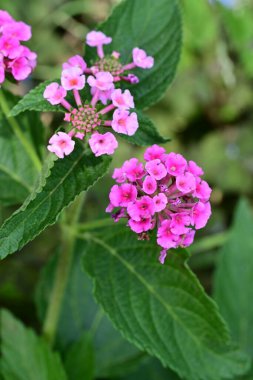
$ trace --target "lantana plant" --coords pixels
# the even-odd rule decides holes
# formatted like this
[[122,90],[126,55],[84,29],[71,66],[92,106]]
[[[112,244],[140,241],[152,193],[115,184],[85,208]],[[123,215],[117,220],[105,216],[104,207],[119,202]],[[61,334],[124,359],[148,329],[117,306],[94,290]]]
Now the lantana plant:
[[[227,327],[215,303],[205,292],[187,262],[190,255],[187,249],[193,243],[195,232],[205,226],[211,214],[210,198],[211,188],[203,178],[204,170],[193,161],[185,159],[179,152],[172,152],[169,144],[160,146],[169,140],[162,137],[148,116],[141,112],[161,98],[174,77],[181,50],[181,12],[177,0],[126,0],[119,3],[109,18],[95,30],[86,34],[86,55],[76,54],[63,63],[60,79],[41,83],[16,102],[16,98],[8,92],[8,79],[23,80],[35,69],[36,55],[22,44],[31,38],[31,29],[27,24],[16,20],[6,11],[0,11],[0,104],[2,108],[0,168],[4,178],[9,175],[0,193],[0,200],[7,206],[21,205],[0,227],[0,259],[20,250],[49,226],[56,224],[56,229],[52,231],[53,245],[57,252],[45,265],[36,293],[36,303],[39,320],[36,324],[43,338],[24,326],[5,310],[1,310],[1,343],[0,378],[6,380],[68,380],[121,378],[146,361],[148,355],[154,356],[166,367],[170,368],[169,378],[193,380],[212,380],[239,379],[248,371],[250,362],[247,355],[239,350],[229,336]],[[112,169],[111,190],[105,195],[106,184],[101,181],[109,169],[120,135],[129,143],[145,147],[144,163],[134,156],[139,154],[137,149],[128,149],[128,159],[121,165],[114,163]],[[87,190],[92,194],[97,180],[103,195],[96,199],[106,219],[90,220],[84,203]],[[64,116],[59,124],[52,123],[53,135],[45,143],[40,116],[42,111],[63,112]],[[105,213],[103,208],[109,197],[109,204]],[[38,254],[30,245],[32,255]]]

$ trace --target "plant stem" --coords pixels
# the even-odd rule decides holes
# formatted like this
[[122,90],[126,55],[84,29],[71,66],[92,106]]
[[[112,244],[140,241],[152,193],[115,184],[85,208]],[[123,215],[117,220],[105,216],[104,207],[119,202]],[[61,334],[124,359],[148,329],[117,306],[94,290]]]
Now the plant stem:
[[15,134],[21,143],[33,162],[35,167],[39,172],[41,169],[41,163],[39,158],[33,146],[30,142],[25,135],[14,117],[9,117],[10,109],[6,98],[3,91],[1,89],[0,91],[0,104],[3,112]]
[[54,282],[50,297],[43,328],[43,335],[50,345],[52,346],[54,343],[58,323],[65,291],[67,285],[72,262],[76,237],[70,231],[67,226],[75,223],[78,221],[84,200],[84,194],[81,194],[67,211],[64,220],[64,224],[60,224],[62,239],[62,251],[59,256],[55,276]]

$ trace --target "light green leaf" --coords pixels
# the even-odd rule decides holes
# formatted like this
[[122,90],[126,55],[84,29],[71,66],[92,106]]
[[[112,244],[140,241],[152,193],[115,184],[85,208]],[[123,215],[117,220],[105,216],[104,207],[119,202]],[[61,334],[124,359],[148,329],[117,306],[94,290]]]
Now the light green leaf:
[[115,228],[115,232],[103,231],[103,239],[89,235],[90,246],[84,260],[84,267],[94,280],[96,298],[109,316],[116,328],[131,342],[141,349],[160,359],[165,366],[169,366],[181,376],[191,380],[218,380],[235,376],[245,372],[248,368],[248,361],[245,355],[231,347],[226,328],[223,321],[219,315],[215,304],[204,292],[197,279],[185,263],[183,259],[183,252],[179,251],[169,259],[164,267],[157,261],[158,251],[156,243],[145,241],[133,241],[133,234],[122,228]]
[[245,200],[241,200],[238,205],[235,215],[233,226],[227,241],[221,249],[217,270],[215,277],[215,290],[214,294],[222,315],[229,325],[232,336],[235,341],[239,343],[240,348],[244,350],[253,356],[253,332],[252,328],[253,320],[253,308],[251,300],[253,299],[253,288],[252,284],[253,272],[253,217],[250,204]]
[[1,351],[2,355],[1,364],[1,369],[4,380],[67,380],[60,358],[57,353],[53,353],[42,338],[37,337],[33,331],[23,326],[21,322],[14,318],[10,313],[5,310],[0,311],[1,325]]
[[27,243],[32,240],[48,226],[54,224],[62,210],[75,200],[76,196],[90,187],[100,178],[105,174],[109,166],[111,159],[110,157],[96,158],[91,151],[85,151],[83,145],[77,144],[71,155],[56,161],[44,180],[37,190],[32,195],[21,208],[14,213],[3,225],[0,230],[0,258],[2,259],[8,255],[20,249]]
[[[112,37],[112,43],[104,48],[108,54],[115,50],[121,53],[120,59],[124,64],[132,62],[132,48],[137,47],[147,50],[148,55],[154,56],[155,62],[154,66],[151,70],[136,69],[133,71],[140,79],[139,83],[130,87],[131,92],[134,96],[136,106],[141,109],[149,106],[157,102],[164,93],[174,77],[180,54],[181,46],[181,20],[179,7],[176,0],[161,0],[157,1],[149,0],[127,0],[120,3],[114,10],[112,14],[99,28],[107,35]],[[85,58],[95,59],[95,49],[87,47],[87,54]]]
[[95,377],[93,376],[94,372],[94,355],[92,342],[90,334],[84,333],[80,340],[73,344],[68,351],[65,358],[64,365],[68,376],[68,380],[91,380]]
[[[138,130],[137,131],[133,136],[129,136],[121,134],[119,135],[123,138],[129,142],[135,144],[139,146],[148,146],[154,144],[161,144],[166,142],[170,140],[169,138],[163,138],[158,132],[152,121],[145,115],[141,112],[137,111],[139,126]],[[118,133],[117,136],[119,136]]]
[[[94,300],[92,293],[92,282],[82,268],[82,258],[86,248],[86,243],[79,241],[76,245],[67,287],[64,298],[56,336],[56,345],[59,350],[63,352],[67,351],[69,347],[79,340],[81,335],[85,332],[89,332],[93,341],[95,360],[94,366],[96,373],[96,377],[103,378],[123,375],[136,368],[140,361],[144,357],[143,353],[127,342],[113,326],[104,313]],[[58,255],[55,255],[43,270],[37,290],[36,295],[36,303],[41,321],[43,321],[51,291],[55,272]]]

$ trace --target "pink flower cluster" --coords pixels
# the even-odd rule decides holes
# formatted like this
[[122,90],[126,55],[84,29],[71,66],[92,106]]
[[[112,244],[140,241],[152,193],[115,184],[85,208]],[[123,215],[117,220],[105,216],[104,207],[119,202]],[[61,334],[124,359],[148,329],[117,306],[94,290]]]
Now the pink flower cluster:
[[27,47],[21,44],[22,41],[28,41],[31,37],[31,27],[28,25],[21,21],[16,21],[11,17],[9,13],[3,10],[0,10],[0,84],[4,83],[6,72],[11,73],[16,80],[24,80],[30,75],[36,64],[37,55]]
[[[117,63],[118,67],[121,66],[117,61],[119,57],[119,53],[113,52],[111,57],[105,62],[103,47],[104,44],[109,44],[112,39],[106,36],[101,32],[93,31],[87,34],[87,44],[91,46],[96,46],[100,60],[93,67],[88,68],[86,63],[82,57],[78,55],[71,57],[68,61],[63,64],[61,76],[61,84],[54,82],[47,86],[43,95],[46,100],[53,105],[62,105],[66,110],[65,116],[64,120],[68,122],[70,127],[68,133],[62,132],[56,133],[49,141],[48,150],[54,153],[60,158],[70,154],[73,150],[75,144],[74,137],[83,140],[88,134],[88,142],[93,153],[97,156],[105,154],[112,155],[118,146],[118,142],[112,132],[101,133],[101,130],[109,128],[115,132],[132,136],[138,128],[138,123],[137,114],[131,111],[134,107],[134,100],[129,90],[122,91],[120,88],[116,88],[115,83],[125,78],[119,77],[119,71],[115,74],[112,63]],[[133,63],[121,68],[122,72],[131,68],[137,67],[149,68],[153,66],[153,58],[147,56],[143,50],[136,48],[133,51]],[[80,92],[87,85],[90,87],[91,99],[89,103],[87,99],[82,99]],[[75,101],[75,105],[70,104],[66,99],[68,91],[72,91]],[[128,82],[134,83],[133,79]]]
[[182,155],[174,153],[166,154],[165,149],[156,144],[146,149],[144,155],[145,165],[134,158],[125,162],[122,167],[114,169],[113,179],[118,183],[112,187],[109,196],[110,202],[106,210],[111,213],[116,222],[123,218],[127,218],[130,229],[139,235],[139,239],[148,239],[148,232],[157,228],[157,244],[162,247],[159,260],[164,263],[168,250],[172,248],[186,247],[192,244],[196,230],[203,228],[206,224],[211,214],[211,209],[209,201],[211,190],[207,182],[202,179],[203,171],[195,162],[186,160]]

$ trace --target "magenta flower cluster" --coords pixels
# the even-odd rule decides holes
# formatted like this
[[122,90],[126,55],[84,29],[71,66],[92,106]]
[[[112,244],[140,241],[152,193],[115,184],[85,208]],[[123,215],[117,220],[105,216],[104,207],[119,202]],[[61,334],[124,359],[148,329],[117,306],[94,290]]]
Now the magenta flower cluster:
[[[134,48],[132,53],[133,61],[125,66],[120,63],[120,53],[113,51],[110,56],[105,56],[103,46],[111,43],[112,39],[99,31],[91,31],[86,38],[86,42],[89,46],[97,48],[98,59],[92,67],[88,68],[86,63],[82,57],[78,55],[71,57],[68,61],[63,64],[61,76],[61,84],[54,82],[47,86],[44,92],[44,98],[53,105],[62,105],[66,110],[65,116],[64,120],[69,123],[69,128],[68,133],[63,132],[59,132],[52,136],[49,141],[48,150],[54,153],[60,158],[70,154],[73,150],[75,145],[73,138],[84,139],[88,134],[88,142],[92,151],[96,156],[113,154],[118,145],[118,143],[114,135],[111,131],[132,136],[137,130],[139,125],[136,113],[131,111],[134,107],[134,100],[129,90],[122,91],[117,85],[119,81],[126,81],[130,83],[136,83],[140,80],[134,75],[128,72],[133,68],[138,67],[145,69],[151,68],[154,63],[154,59],[146,54],[144,50],[138,48]],[[82,98],[80,91],[88,84],[92,98],[90,102]],[[69,91],[73,93],[75,104],[71,104],[67,101],[66,97]],[[101,134],[102,128],[110,130]]]
[[192,244],[196,230],[203,228],[206,224],[211,214],[211,209],[209,201],[211,190],[207,182],[202,179],[203,171],[195,162],[186,160],[182,155],[174,153],[166,154],[165,149],[156,144],[146,149],[144,154],[145,166],[134,157],[125,162],[122,167],[114,169],[113,179],[118,183],[112,187],[109,196],[110,202],[106,210],[111,213],[116,222],[123,218],[127,218],[130,229],[139,235],[139,239],[148,239],[148,232],[157,229],[157,244],[162,247],[159,260],[163,264],[169,248],[186,247]]
[[22,45],[21,42],[28,41],[31,37],[31,27],[23,22],[14,20],[9,13],[3,10],[0,10],[0,85],[5,81],[6,72],[11,74],[18,81],[26,79],[30,75],[36,64],[37,55],[27,47]]

